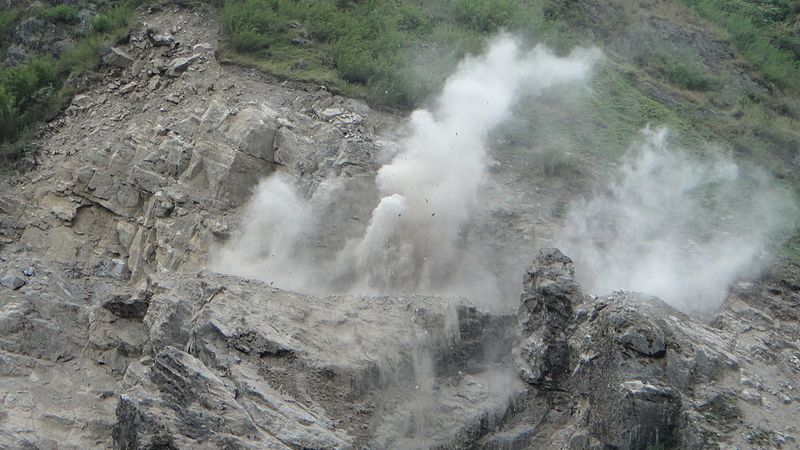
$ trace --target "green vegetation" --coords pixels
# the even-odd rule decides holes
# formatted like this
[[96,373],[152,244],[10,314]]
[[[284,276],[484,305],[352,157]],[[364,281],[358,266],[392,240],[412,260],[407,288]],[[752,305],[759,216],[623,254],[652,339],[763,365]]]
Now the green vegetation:
[[544,18],[542,0],[451,0],[436,2],[419,2],[387,0],[352,1],[342,0],[226,0],[221,8],[220,15],[226,38],[227,57],[235,61],[251,63],[280,76],[296,79],[327,82],[347,93],[362,94],[375,104],[405,109],[416,107],[438,89],[444,77],[465,54],[479,51],[487,34],[506,29],[553,42],[563,48],[570,46],[568,38]]
[[107,33],[114,28],[114,24],[111,18],[104,14],[100,14],[91,19],[91,24],[92,30],[96,33]]
[[[92,20],[92,33],[86,36],[81,35],[75,31],[71,33],[77,43],[56,58],[45,55],[30,55],[27,61],[19,66],[0,68],[0,162],[12,161],[24,155],[24,149],[34,127],[51,117],[69,102],[74,93],[74,88],[67,80],[92,68],[98,63],[100,49],[126,32],[138,0],[129,0],[110,5]],[[72,6],[61,4],[45,10],[42,14],[47,19],[65,26],[74,25],[77,21],[77,10]],[[4,49],[16,24],[25,17],[22,9],[14,9],[0,13],[0,42]]]
[[721,27],[728,33],[731,41],[748,61],[766,78],[782,87],[800,92],[800,27],[797,18],[800,13],[800,2],[789,0],[768,0],[764,1],[746,0],[683,0],[703,17]]
[[78,18],[78,11],[73,6],[66,4],[60,4],[55,6],[54,6],[45,11],[44,17],[51,21],[69,24],[77,22]]

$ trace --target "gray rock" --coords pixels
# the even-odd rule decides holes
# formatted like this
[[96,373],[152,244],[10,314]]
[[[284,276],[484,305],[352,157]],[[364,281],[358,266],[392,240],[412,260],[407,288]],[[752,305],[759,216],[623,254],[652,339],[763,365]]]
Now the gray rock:
[[204,52],[212,52],[214,51],[214,47],[212,44],[205,42],[197,44],[193,47],[193,51],[197,53]]
[[27,58],[27,52],[24,48],[19,45],[14,44],[10,45],[6,51],[6,56],[3,62],[4,66],[15,66],[20,64],[24,62]]
[[0,280],[0,284],[10,289],[15,290],[20,288],[24,286],[27,282],[24,274],[16,270],[12,270],[5,273]]
[[127,370],[123,383],[124,389],[117,407],[117,422],[113,431],[114,442],[117,448],[167,448],[186,449],[204,446],[216,448],[283,449],[287,446],[266,433],[255,424],[247,412],[236,400],[226,383],[195,358],[172,347],[167,347],[156,355],[152,365],[132,364]]
[[658,328],[650,326],[646,324],[639,325],[637,324],[627,329],[618,337],[618,341],[626,347],[631,349],[643,355],[655,357],[661,357],[665,355],[666,351],[666,347],[662,333]]
[[104,64],[114,67],[123,68],[128,68],[133,64],[134,60],[127,52],[117,47],[111,47],[104,50],[101,56],[101,58]]
[[176,41],[172,35],[168,33],[158,33],[152,30],[148,30],[146,34],[147,37],[154,46],[159,47],[163,46],[170,47],[174,46],[176,43]]
[[224,131],[229,140],[241,151],[251,156],[273,162],[274,140],[277,129],[277,113],[266,106],[262,106],[258,108],[249,107],[242,110],[233,116],[228,116],[225,124],[223,124]]
[[204,130],[209,130],[214,129],[221,125],[226,118],[230,115],[230,110],[223,104],[213,99],[208,105],[206,109],[203,113],[200,119],[200,123]]
[[161,77],[158,75],[153,75],[148,82],[148,88],[150,91],[154,91],[158,89],[161,85]]
[[73,98],[71,103],[71,107],[80,110],[85,110],[91,108],[95,103],[95,99],[87,95],[79,94]]
[[178,76],[184,72],[194,63],[200,59],[201,55],[199,54],[194,54],[188,57],[183,57],[177,58],[172,61],[168,64],[166,72],[168,76],[174,77]]
[[518,313],[522,333],[516,351],[516,360],[523,379],[531,383],[540,383],[553,381],[568,369],[570,352],[567,340],[566,329],[573,316],[573,309],[583,301],[582,295],[574,278],[573,262],[557,249],[543,249],[537,257],[532,267],[528,269],[524,281],[524,291]]
[[150,299],[150,294],[146,292],[138,292],[125,291],[108,294],[101,302],[101,306],[115,315],[119,317],[131,319],[136,319],[140,320],[144,318],[148,310]]
[[134,82],[131,82],[126,84],[119,88],[119,93],[123,95],[127,95],[133,91],[138,87],[138,83]]

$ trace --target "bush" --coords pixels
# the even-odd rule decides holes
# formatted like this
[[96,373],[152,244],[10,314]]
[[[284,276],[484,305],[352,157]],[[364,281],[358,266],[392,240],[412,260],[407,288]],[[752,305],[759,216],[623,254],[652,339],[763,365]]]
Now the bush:
[[75,23],[78,19],[78,11],[73,7],[66,4],[59,4],[48,9],[44,14],[47,19],[54,22],[67,23]]
[[107,15],[101,14],[92,18],[91,22],[91,26],[94,32],[99,33],[106,33],[111,31],[114,27],[112,20]]
[[661,69],[667,79],[676,84],[691,90],[702,91],[711,89],[713,85],[712,80],[706,76],[705,71],[702,67],[697,64],[678,62],[669,62]]
[[267,38],[253,28],[243,28],[232,32],[229,38],[230,45],[237,51],[242,52],[254,52],[270,46]]

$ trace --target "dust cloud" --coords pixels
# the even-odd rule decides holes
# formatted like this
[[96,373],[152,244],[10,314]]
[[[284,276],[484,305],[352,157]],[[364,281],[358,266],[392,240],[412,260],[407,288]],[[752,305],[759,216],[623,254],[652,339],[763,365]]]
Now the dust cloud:
[[241,234],[221,250],[210,266],[214,270],[270,281],[281,287],[307,293],[356,293],[378,295],[411,293],[454,295],[493,295],[497,281],[490,268],[481,267],[476,262],[482,259],[463,243],[462,231],[475,212],[477,195],[487,176],[487,134],[510,116],[513,106],[522,99],[531,100],[549,88],[570,83],[585,83],[599,54],[596,50],[577,49],[567,56],[560,58],[541,45],[525,51],[511,36],[503,35],[494,40],[483,55],[466,59],[449,78],[431,110],[419,110],[412,113],[408,125],[410,132],[391,161],[379,169],[375,182],[380,198],[362,235],[352,237],[334,254],[315,248],[313,242],[321,227],[331,227],[330,217],[322,217],[320,205],[338,202],[339,180],[327,179],[310,199],[297,193],[291,176],[276,174],[260,184],[245,211]]
[[766,257],[769,241],[795,228],[798,211],[791,195],[778,187],[762,170],[738,165],[727,158],[719,156],[702,159],[670,144],[669,130],[662,128],[657,130],[645,129],[624,160],[617,177],[604,192],[574,203],[569,208],[560,247],[576,262],[576,275],[587,293],[601,295],[620,289],[637,291],[656,296],[684,311],[697,313],[714,312],[723,302],[732,283],[739,277],[753,272]]

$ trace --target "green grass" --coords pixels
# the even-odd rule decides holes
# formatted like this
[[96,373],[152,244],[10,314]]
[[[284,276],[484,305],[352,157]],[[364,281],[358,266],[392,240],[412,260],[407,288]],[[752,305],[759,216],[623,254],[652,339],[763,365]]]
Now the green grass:
[[800,36],[797,29],[797,20],[800,7],[797,1],[783,0],[766,0],[757,2],[745,0],[682,0],[704,18],[723,28],[728,34],[731,41],[746,59],[768,80],[785,89],[800,93]]
[[[229,60],[250,61],[281,76],[303,79],[310,77],[329,80],[345,91],[363,93],[373,104],[402,109],[410,109],[420,105],[438,89],[446,76],[463,56],[480,50],[486,37],[502,29],[513,30],[525,35],[551,41],[563,49],[574,45],[556,25],[544,19],[543,0],[450,0],[435,2],[388,0],[349,1],[345,0],[226,0],[220,8],[220,19],[226,39],[225,44]],[[423,71],[421,67],[433,67]]]

